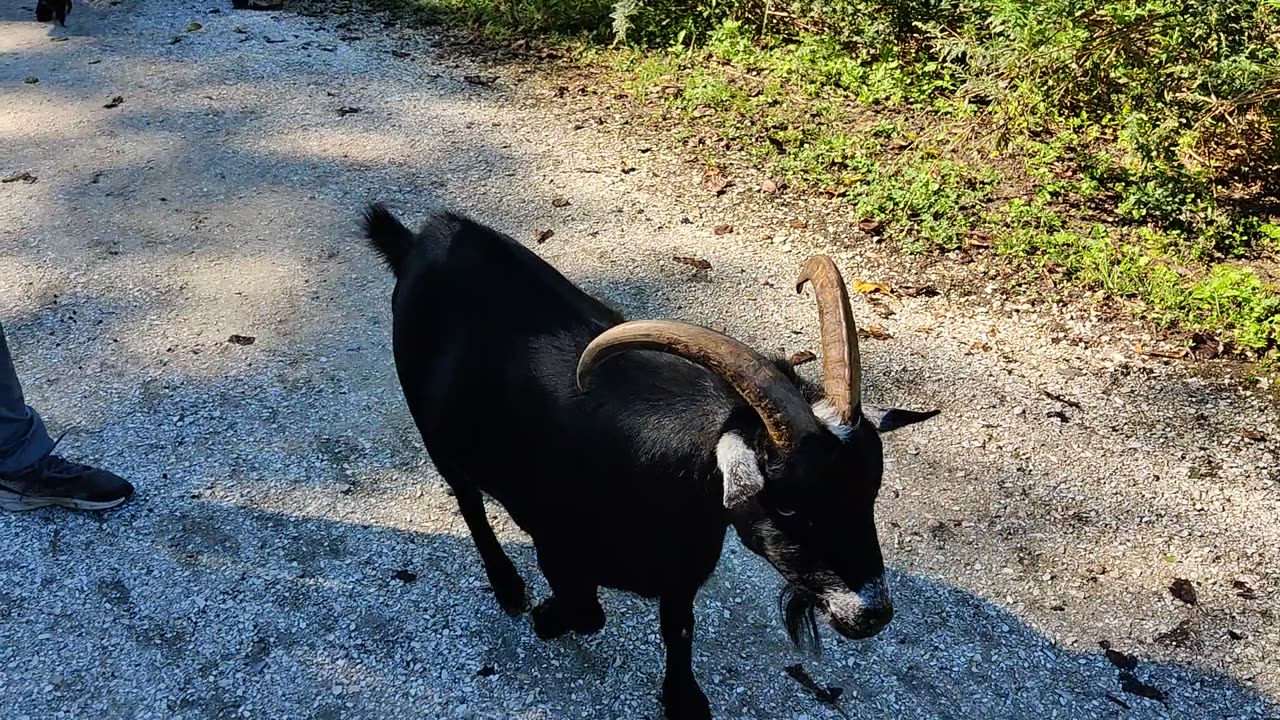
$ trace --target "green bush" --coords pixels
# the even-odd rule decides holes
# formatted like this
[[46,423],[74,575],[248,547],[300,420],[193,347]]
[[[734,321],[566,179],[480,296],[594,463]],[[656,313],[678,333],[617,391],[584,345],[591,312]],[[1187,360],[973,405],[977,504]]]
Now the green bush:
[[752,0],[619,0],[614,12],[627,40],[658,45],[690,46],[715,42],[718,30],[730,22],[736,36],[745,33],[767,42],[791,42],[809,66],[827,68],[837,86],[861,85],[874,70],[892,69],[902,85],[912,88],[901,99],[919,100],[941,95],[986,108],[1012,132],[1039,132],[1079,121],[1109,127],[1123,152],[1116,160],[1139,188],[1150,187],[1152,196],[1137,203],[1159,207],[1167,194],[1188,186],[1201,198],[1207,182],[1261,174],[1280,160],[1280,0],[966,0],[794,0],[791,4]]
[[635,96],[675,112],[686,140],[714,133],[718,142],[701,147],[713,164],[725,150],[739,151],[795,188],[843,197],[855,213],[882,225],[881,235],[913,253],[991,245],[1001,256],[1117,298],[1131,298],[1154,320],[1219,334],[1235,347],[1263,356],[1280,352],[1280,292],[1247,263],[1280,254],[1280,14],[1280,0],[429,0],[412,0],[500,34],[522,31],[575,37],[596,48],[608,43]]

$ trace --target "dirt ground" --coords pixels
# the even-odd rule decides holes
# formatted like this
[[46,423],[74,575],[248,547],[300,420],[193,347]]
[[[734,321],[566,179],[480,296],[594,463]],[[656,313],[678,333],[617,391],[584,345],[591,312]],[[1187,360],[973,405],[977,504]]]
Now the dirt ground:
[[[586,288],[635,317],[675,317],[718,326],[763,350],[816,350],[816,312],[789,284],[808,252],[832,251],[850,279],[879,280],[893,270],[855,247],[834,245],[699,189],[700,176],[659,147],[637,154],[622,131],[554,113],[523,71],[481,68],[441,51],[437,37],[368,19],[235,10],[219,0],[77,2],[65,28],[33,22],[32,0],[6,0],[0,15],[0,174],[31,174],[0,185],[0,316],[28,395],[73,458],[104,464],[135,481],[136,501],[100,516],[49,510],[0,517],[0,718],[657,718],[662,651],[653,604],[606,591],[609,626],[598,636],[543,643],[493,602],[461,519],[424,454],[396,384],[389,348],[389,277],[356,236],[361,205],[382,198],[413,222],[441,201],[513,234]],[[729,537],[722,566],[700,595],[695,666],[718,718],[1280,718],[1280,414],[1262,390],[1190,377],[1179,367],[1057,339],[1057,333],[1103,333],[1086,312],[985,303],[972,297],[894,295],[881,306],[857,298],[857,320],[888,335],[862,341],[868,401],[878,406],[942,410],[934,420],[885,436],[889,466],[878,514],[899,616],[873,641],[841,642],[828,632],[822,658],[802,657],[788,646],[774,609],[780,578]],[[526,539],[492,506],[499,533],[538,597],[546,593]],[[835,705],[821,701],[786,672],[793,665],[841,693]],[[712,269],[696,271],[673,256],[705,258]]]

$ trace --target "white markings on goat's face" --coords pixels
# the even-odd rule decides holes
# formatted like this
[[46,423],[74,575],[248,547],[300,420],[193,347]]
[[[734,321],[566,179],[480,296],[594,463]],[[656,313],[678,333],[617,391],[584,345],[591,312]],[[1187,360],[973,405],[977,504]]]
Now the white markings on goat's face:
[[723,503],[726,508],[731,509],[738,507],[750,500],[763,488],[764,480],[759,468],[755,454],[737,433],[726,433],[719,440],[716,450],[717,464],[722,475],[724,487]]
[[843,441],[847,441],[852,433],[852,426],[841,421],[834,406],[830,401],[823,399],[813,404],[812,408],[815,415],[830,431]]
[[886,626],[893,617],[893,604],[888,585],[883,576],[881,575],[863,585],[857,591],[829,592],[820,596],[831,626],[847,638],[859,639],[873,636]]

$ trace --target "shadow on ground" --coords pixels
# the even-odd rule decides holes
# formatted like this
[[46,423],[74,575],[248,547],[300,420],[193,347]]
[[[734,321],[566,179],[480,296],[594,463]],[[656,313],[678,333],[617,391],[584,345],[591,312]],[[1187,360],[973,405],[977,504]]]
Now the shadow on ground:
[[[114,717],[139,717],[146,709],[169,717],[231,718],[243,708],[273,709],[293,717],[406,717],[421,702],[443,703],[470,717],[654,717],[661,661],[653,607],[633,598],[606,592],[610,625],[600,636],[545,644],[534,640],[526,619],[510,620],[494,604],[464,532],[440,533],[293,516],[246,507],[200,501],[169,509],[145,502],[100,518],[70,518],[52,510],[26,515],[5,559],[6,573],[30,573],[34,582],[6,588],[0,599],[5,626],[49,635],[39,656],[24,657],[0,704],[6,717],[83,709],[98,701]],[[990,717],[1265,717],[1280,707],[1228,677],[1138,658],[1129,689],[1159,688],[1166,697],[1153,700],[1124,691],[1118,669],[1096,655],[1064,651],[991,602],[930,578],[898,572],[892,577],[900,614],[890,629],[871,642],[828,644],[823,661],[804,660],[790,654],[772,612],[773,576],[757,587],[755,562],[730,541],[729,558],[699,599],[698,671],[720,717],[840,717],[784,674],[785,666],[801,662],[820,684],[844,689],[838,707],[848,717],[955,718]],[[517,540],[506,545],[537,593],[544,593],[529,546]],[[420,504],[430,513],[448,511],[449,500],[434,487]],[[114,690],[121,676],[148,691],[137,695]],[[45,693],[18,693],[57,677]],[[75,606],[57,602],[73,585]],[[109,544],[100,536],[118,527]]]
[[[723,327],[765,350],[814,348],[813,300],[759,281],[780,260],[729,253],[709,239],[665,230],[649,217],[620,215],[632,189],[575,176],[541,128],[428,58],[416,65],[332,41],[321,22],[129,0],[123,6],[77,7],[70,29],[0,59],[7,163],[40,179],[2,186],[1,316],[29,395],[55,430],[79,426],[67,449],[127,474],[142,490],[134,505],[102,517],[48,512],[0,518],[0,716],[157,717],[409,717],[442,706],[465,718],[653,717],[661,663],[653,607],[609,592],[610,627],[599,637],[544,645],[490,602],[462,524],[427,465],[395,381],[388,345],[389,278],[354,235],[361,205],[370,198],[388,199],[415,223],[430,197],[470,211],[525,241],[554,220],[557,236],[537,249],[585,287],[634,317],[678,317]],[[1269,529],[1207,520],[1208,537],[1183,537],[1192,505],[1178,497],[1150,496],[1149,457],[1201,462],[1197,452],[1229,433],[1233,407],[1173,379],[1137,378],[1125,400],[1142,407],[1123,428],[1091,420],[1111,398],[1085,378],[1065,390],[1089,392],[1060,429],[1035,404],[1025,417],[990,360],[956,355],[953,346],[900,333],[894,343],[864,343],[870,402],[944,411],[936,420],[886,441],[894,467],[880,515],[901,613],[892,628],[874,642],[833,644],[822,663],[805,662],[819,683],[843,687],[842,708],[852,718],[1275,717],[1276,702],[1211,665],[1234,667],[1233,643],[1253,644],[1274,625],[1273,600],[1244,601],[1228,589],[1206,590],[1200,608],[1169,607],[1165,588],[1138,585],[1128,566],[1235,545],[1269,548]],[[700,604],[699,675],[725,718],[839,717],[782,673],[796,661],[773,617],[774,575],[733,544]],[[1140,657],[1134,676],[1168,694],[1164,702],[1128,694],[1096,645],[1103,639]],[[1101,483],[1088,453],[1115,438],[1136,443],[1121,488]],[[531,551],[508,524],[503,534],[528,579],[536,578]],[[701,280],[670,260],[673,253],[707,255],[715,268]],[[1196,623],[1176,648],[1147,641],[1185,620]],[[1006,567],[1027,585],[1019,593],[991,580]],[[28,16],[5,5],[0,23],[27,22]],[[1257,559],[1224,557],[1233,568],[1257,568]],[[571,195],[571,207],[553,211],[550,198]],[[1208,411],[1211,429],[1184,422]]]

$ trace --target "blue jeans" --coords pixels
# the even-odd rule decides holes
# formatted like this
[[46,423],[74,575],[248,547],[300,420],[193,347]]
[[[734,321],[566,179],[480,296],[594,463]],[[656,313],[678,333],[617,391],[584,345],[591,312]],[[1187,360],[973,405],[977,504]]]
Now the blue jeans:
[[0,327],[0,475],[13,473],[31,467],[51,451],[54,444],[38,414],[26,405],[5,338],[2,325]]

